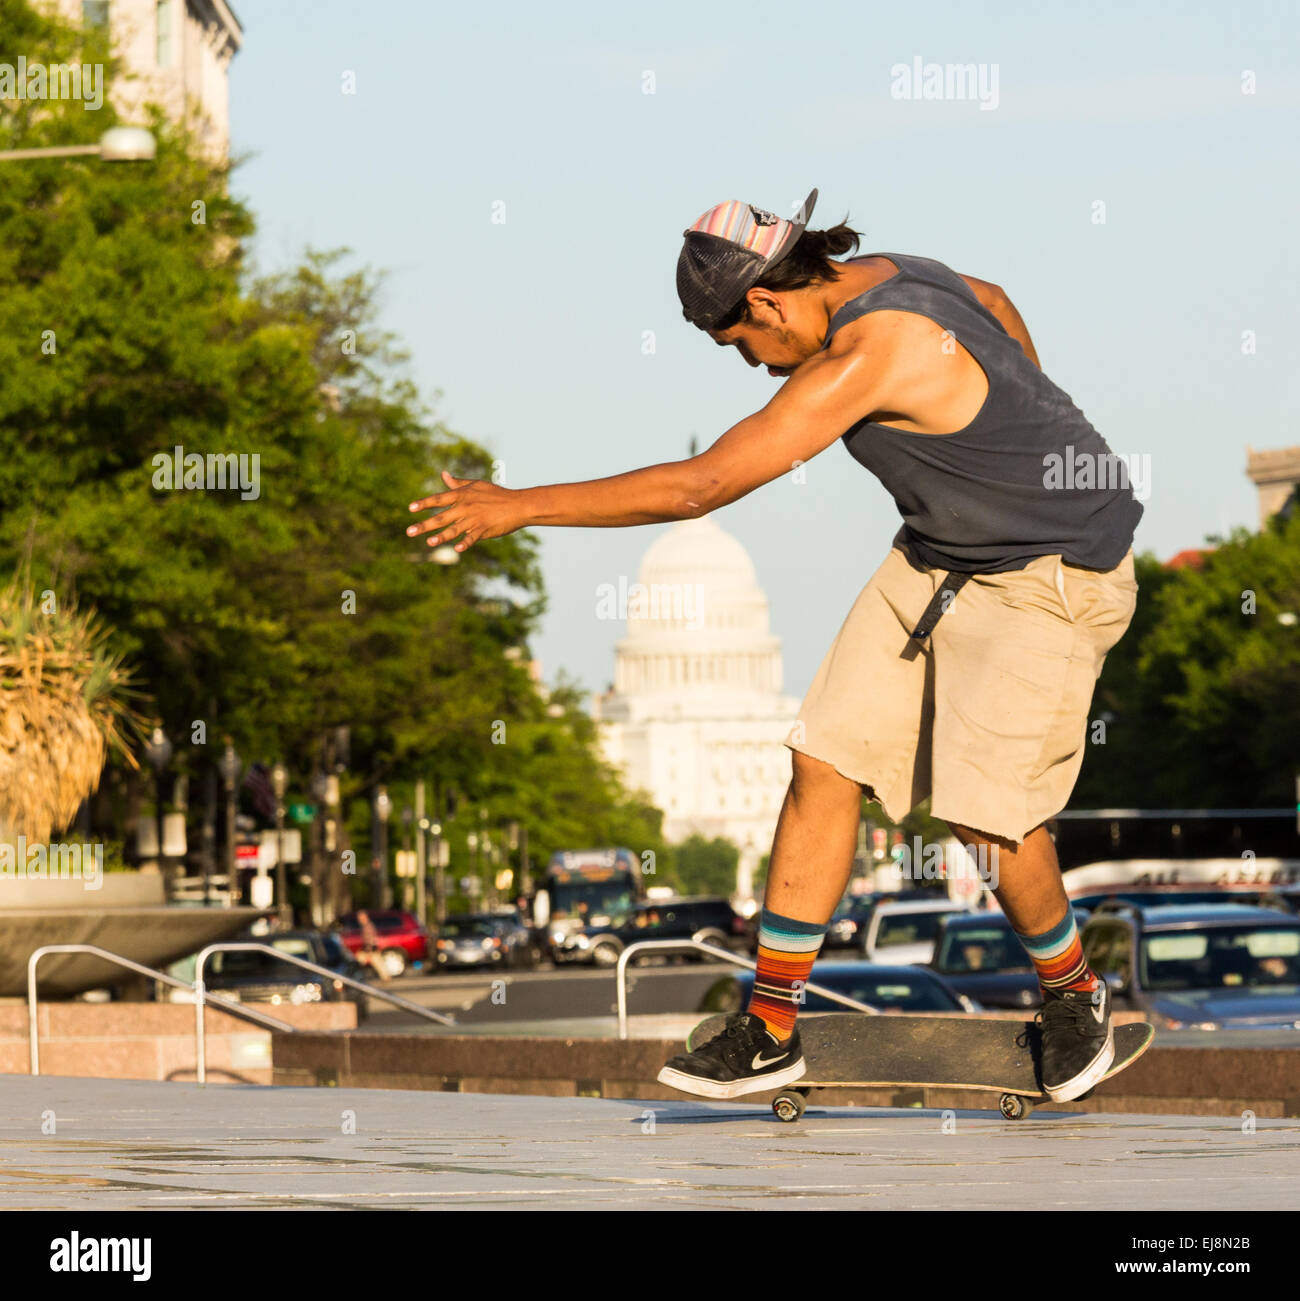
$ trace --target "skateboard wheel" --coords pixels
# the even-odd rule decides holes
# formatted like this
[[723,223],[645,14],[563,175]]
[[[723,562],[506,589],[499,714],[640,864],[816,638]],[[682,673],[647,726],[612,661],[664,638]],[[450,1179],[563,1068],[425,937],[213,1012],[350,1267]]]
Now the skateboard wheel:
[[999,1101],[999,1110],[1003,1117],[1009,1120],[1018,1120],[1024,1118],[1029,1112],[1031,1108],[1027,1100],[1018,1095],[1003,1093]]
[[799,1094],[792,1092],[783,1092],[776,1097],[771,1104],[773,1112],[779,1120],[785,1123],[790,1123],[799,1119],[805,1111],[805,1098]]

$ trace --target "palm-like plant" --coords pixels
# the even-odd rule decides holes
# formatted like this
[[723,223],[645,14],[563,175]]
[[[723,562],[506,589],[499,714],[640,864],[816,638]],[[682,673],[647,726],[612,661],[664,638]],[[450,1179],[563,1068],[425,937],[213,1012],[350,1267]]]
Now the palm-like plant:
[[109,631],[94,615],[68,607],[46,608],[35,603],[31,587],[19,579],[0,591],[0,838],[22,835],[32,842],[44,842],[70,824],[83,800],[96,790],[107,754],[113,750],[138,767],[129,745],[146,723],[131,703],[136,696],[121,657],[107,647]]

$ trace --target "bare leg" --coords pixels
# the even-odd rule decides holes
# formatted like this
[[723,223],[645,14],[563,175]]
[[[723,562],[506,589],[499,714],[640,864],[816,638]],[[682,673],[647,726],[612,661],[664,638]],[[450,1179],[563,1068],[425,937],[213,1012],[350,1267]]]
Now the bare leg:
[[1013,929],[1020,935],[1039,935],[1061,922],[1069,907],[1053,842],[1044,826],[1036,827],[1018,846],[1011,842],[949,822],[950,830],[967,846],[984,847],[990,869],[996,864],[998,885],[994,892]]
[[797,752],[793,752],[793,775],[779,817],[768,870],[764,904],[769,911],[802,921],[821,925],[829,921],[847,886],[856,847],[862,786],[840,774],[832,765]]

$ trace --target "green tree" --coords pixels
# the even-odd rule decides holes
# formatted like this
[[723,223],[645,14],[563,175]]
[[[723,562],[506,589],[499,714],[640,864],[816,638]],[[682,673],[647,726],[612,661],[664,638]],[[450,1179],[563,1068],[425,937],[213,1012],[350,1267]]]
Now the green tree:
[[1169,791],[1185,784],[1166,775],[1170,763],[1177,769],[1180,757],[1170,745],[1165,708],[1153,695],[1150,682],[1140,670],[1144,644],[1161,617],[1162,592],[1176,577],[1151,552],[1135,555],[1135,576],[1139,586],[1139,598],[1129,628],[1108,655],[1092,700],[1083,765],[1069,804],[1077,808],[1157,806],[1168,802],[1156,789],[1163,782]]
[[1286,519],[1276,518],[1256,535],[1242,529],[1217,542],[1200,567],[1168,571],[1145,557],[1138,570],[1141,592],[1133,625],[1106,662],[1092,714],[1107,721],[1104,744],[1090,745],[1074,806],[1258,807],[1290,804],[1300,755],[1300,565],[1300,513]]
[[[528,674],[526,646],[545,605],[535,539],[523,533],[476,546],[449,567],[427,563],[429,548],[405,537],[409,502],[441,487],[438,471],[488,478],[490,453],[442,425],[418,399],[398,343],[379,326],[379,279],[338,252],[313,253],[290,272],[253,278],[243,264],[253,216],[230,196],[227,170],[202,157],[185,134],[155,112],[156,162],[113,166],[79,158],[4,165],[0,212],[0,565],[29,556],[34,585],[97,612],[111,631],[110,651],[129,660],[177,747],[176,766],[198,773],[230,733],[244,758],[285,758],[305,794],[324,730],[348,724],[353,746],[342,797],[358,831],[372,787],[438,773],[496,815],[528,822],[536,859],[553,847],[619,842],[662,855],[658,813],[627,793],[597,756],[593,731],[569,691],[543,697]],[[111,104],[95,115],[61,101],[0,105],[0,148],[87,142],[114,122]],[[23,49],[31,62],[70,62],[96,39],[14,0],[0,0],[0,49]],[[206,471],[237,466],[250,472],[245,490],[174,476],[178,448]],[[109,806],[118,824],[132,815],[130,799]]]
[[721,837],[708,839],[698,834],[693,834],[675,847],[676,874],[683,892],[694,895],[716,895],[729,896],[735,892],[739,852],[738,847],[731,841]]

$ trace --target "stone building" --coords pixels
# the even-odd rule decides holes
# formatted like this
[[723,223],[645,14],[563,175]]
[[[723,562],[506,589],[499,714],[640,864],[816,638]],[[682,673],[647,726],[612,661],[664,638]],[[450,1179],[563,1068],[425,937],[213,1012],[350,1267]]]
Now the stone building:
[[644,790],[665,814],[665,839],[677,843],[694,833],[729,839],[742,850],[737,895],[751,898],[753,871],[768,850],[791,773],[790,753],[783,743],[798,709],[798,700],[783,694],[781,642],[769,629],[769,607],[745,548],[710,517],[674,524],[653,543],[644,556],[636,584],[622,583],[608,594],[612,612],[627,616],[627,634],[617,645],[614,684],[592,703],[606,757],[622,771],[628,786]]
[[109,29],[113,50],[123,65],[108,93],[124,124],[142,124],[141,106],[146,102],[157,103],[172,120],[190,125],[204,153],[215,159],[225,159],[229,148],[229,109],[228,74],[231,61],[242,45],[243,28],[226,0],[49,0],[49,6],[69,21]]
[[1257,488],[1259,504],[1259,520],[1261,529],[1269,518],[1284,511],[1294,510],[1300,495],[1300,445],[1291,447],[1258,451],[1247,447],[1247,473]]

